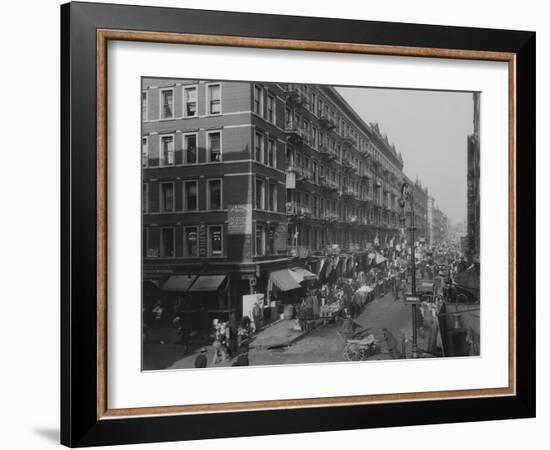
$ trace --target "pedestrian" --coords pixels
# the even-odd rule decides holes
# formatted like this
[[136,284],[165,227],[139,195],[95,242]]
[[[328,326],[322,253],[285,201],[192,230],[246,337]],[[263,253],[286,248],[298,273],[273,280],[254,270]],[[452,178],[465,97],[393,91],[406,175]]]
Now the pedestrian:
[[312,307],[313,319],[315,320],[319,318],[320,312],[320,304],[318,296],[316,292],[312,291],[311,295],[312,301]]
[[183,321],[180,316],[176,316],[173,321],[173,324],[177,331],[176,333],[175,344],[180,344],[182,347],[185,354],[189,349],[189,339],[190,329],[189,324]]
[[238,330],[239,326],[236,317],[235,312],[231,312],[229,316],[228,327],[229,335],[229,339],[228,343],[229,349],[230,354],[235,354],[237,350],[238,346]]
[[215,339],[212,345],[214,350],[213,359],[212,363],[215,365],[220,361],[222,362],[226,360],[227,358],[227,353],[224,346],[223,345],[220,340],[216,339]]
[[227,329],[224,323],[220,322],[217,318],[213,320],[214,332],[214,337],[213,346],[214,350],[213,361],[213,365],[217,364],[218,360],[224,361],[228,358],[228,354],[226,345],[227,341]]
[[396,339],[393,335],[385,326],[382,330],[382,339],[385,343],[389,353],[392,359],[398,359],[402,357],[398,349],[398,343]]
[[194,367],[197,368],[206,368],[207,366],[207,351],[205,347],[204,347],[200,349],[200,352],[195,359],[194,363]]
[[304,299],[299,307],[298,312],[298,317],[301,331],[307,331],[307,312],[305,299]]
[[[314,308],[313,304],[314,302],[312,292],[310,289],[305,299],[306,315],[307,322],[308,321],[309,321],[313,320],[314,316],[313,312]],[[309,326],[309,322],[308,322],[308,326]]]
[[396,276],[394,279],[394,301],[398,301],[399,299],[400,293],[402,288],[401,287],[401,280],[399,276]]
[[260,303],[255,303],[252,310],[252,316],[256,331],[258,331],[261,329],[262,321],[262,314],[263,312],[259,304]]
[[152,308],[152,312],[154,320],[155,328],[160,328],[162,323],[164,310],[161,304],[161,300],[157,300],[153,309]]

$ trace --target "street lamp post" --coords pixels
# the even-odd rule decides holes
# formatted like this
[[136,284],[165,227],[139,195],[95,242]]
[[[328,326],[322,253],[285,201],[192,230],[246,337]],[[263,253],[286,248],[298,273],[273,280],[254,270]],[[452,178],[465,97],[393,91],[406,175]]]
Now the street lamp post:
[[[409,227],[411,243],[410,242],[411,258],[410,262],[411,266],[411,294],[414,298],[416,295],[416,272],[415,249],[415,232],[414,209],[414,204],[413,191],[408,183],[406,182],[401,185],[401,193],[400,206],[402,210],[402,215],[401,222],[405,227],[406,219],[404,210],[407,200],[410,204],[411,216],[410,227]],[[412,306],[412,327],[413,331],[412,354],[412,358],[418,358],[417,335],[417,328],[416,324],[417,314],[417,305],[413,303]]]

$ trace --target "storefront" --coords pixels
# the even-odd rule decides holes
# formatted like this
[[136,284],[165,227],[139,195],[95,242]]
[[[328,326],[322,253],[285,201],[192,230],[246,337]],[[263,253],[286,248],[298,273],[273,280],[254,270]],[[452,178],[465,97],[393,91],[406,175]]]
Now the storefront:
[[230,314],[233,310],[229,293],[229,281],[227,275],[201,275],[186,274],[182,275],[172,275],[159,287],[162,295],[162,303],[164,310],[164,324],[169,323],[178,315],[195,335],[202,335],[206,340],[213,319],[228,320]]

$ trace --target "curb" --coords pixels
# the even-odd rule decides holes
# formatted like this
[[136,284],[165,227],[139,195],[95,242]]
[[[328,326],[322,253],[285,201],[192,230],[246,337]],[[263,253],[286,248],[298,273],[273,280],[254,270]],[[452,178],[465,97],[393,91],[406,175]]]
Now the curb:
[[258,350],[273,349],[289,346],[296,342],[305,336],[318,327],[319,326],[315,326],[310,329],[295,336],[286,341],[279,343],[274,344],[254,345],[253,343],[249,344],[249,348]]

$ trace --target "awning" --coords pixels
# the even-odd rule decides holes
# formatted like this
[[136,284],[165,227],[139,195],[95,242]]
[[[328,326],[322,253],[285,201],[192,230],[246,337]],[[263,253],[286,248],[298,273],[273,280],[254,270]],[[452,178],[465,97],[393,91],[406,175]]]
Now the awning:
[[218,289],[225,279],[227,275],[200,275],[189,290],[189,292],[195,292],[214,291],[218,290]]
[[387,258],[379,254],[377,254],[375,260],[375,264],[380,264],[388,260],[387,259]]
[[323,271],[324,265],[325,267],[325,262],[327,262],[327,259],[325,258],[323,258],[319,261],[317,273],[320,276]]
[[276,287],[280,290],[284,292],[295,289],[302,288],[296,281],[288,269],[282,269],[276,271],[270,272],[269,278]]
[[306,269],[300,267],[298,268],[294,268],[290,270],[291,276],[295,279],[297,283],[301,283],[306,280],[315,280],[319,277],[313,273]]
[[168,279],[161,287],[161,291],[176,292],[183,292],[187,291],[194,281],[196,280],[197,276],[195,275],[171,275]]

